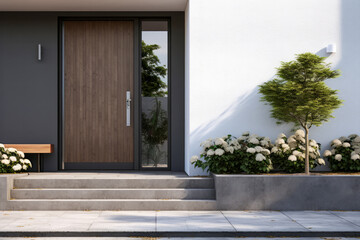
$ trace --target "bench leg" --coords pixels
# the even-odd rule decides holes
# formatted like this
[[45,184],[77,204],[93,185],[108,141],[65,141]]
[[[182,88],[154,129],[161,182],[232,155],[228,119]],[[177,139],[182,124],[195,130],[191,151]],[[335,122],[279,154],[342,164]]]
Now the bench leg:
[[39,173],[41,168],[40,169],[41,160],[41,156],[39,152],[38,154],[38,160],[37,158],[38,162],[38,163],[37,167]]

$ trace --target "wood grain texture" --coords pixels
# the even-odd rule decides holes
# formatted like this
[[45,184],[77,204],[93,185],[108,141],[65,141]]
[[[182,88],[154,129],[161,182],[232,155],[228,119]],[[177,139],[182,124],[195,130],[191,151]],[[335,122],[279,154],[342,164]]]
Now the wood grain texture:
[[4,144],[6,148],[14,148],[25,153],[53,153],[53,145],[51,144]]
[[64,26],[64,163],[79,163],[83,162],[92,163],[128,163],[133,162],[133,113],[131,117],[131,127],[126,127],[126,91],[130,91],[133,96],[133,21],[65,21]]

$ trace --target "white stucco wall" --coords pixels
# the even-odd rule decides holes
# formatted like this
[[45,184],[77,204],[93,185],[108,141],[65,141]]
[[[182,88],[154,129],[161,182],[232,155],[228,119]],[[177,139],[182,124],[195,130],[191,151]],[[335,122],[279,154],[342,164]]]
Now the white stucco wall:
[[[342,77],[326,81],[329,86],[339,90],[339,96],[345,101],[343,106],[334,112],[335,118],[318,128],[312,128],[310,137],[323,144],[324,150],[333,138],[354,133],[360,134],[360,16],[360,0],[213,0],[189,0],[185,11],[186,21],[186,137],[185,170],[190,175],[203,174],[201,170],[195,169],[190,165],[189,160],[192,155],[198,155],[201,149],[199,145],[201,141],[210,137],[220,137],[229,133],[238,136],[245,131],[275,138],[281,132],[290,133],[290,126],[276,125],[275,120],[270,117],[270,108],[259,101],[258,85],[273,78],[280,61],[288,61],[293,59],[295,54],[306,52],[317,53],[322,56],[329,56],[328,61],[333,63],[333,67],[342,71]],[[331,43],[337,44],[337,53],[331,55],[325,54],[325,47]]]

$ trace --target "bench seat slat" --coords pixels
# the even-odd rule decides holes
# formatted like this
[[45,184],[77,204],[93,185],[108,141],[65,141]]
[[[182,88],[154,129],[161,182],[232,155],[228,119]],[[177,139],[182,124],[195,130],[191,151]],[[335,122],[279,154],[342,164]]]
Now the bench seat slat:
[[51,153],[53,152],[53,148],[52,144],[4,144],[6,148],[16,148],[16,149],[25,153]]

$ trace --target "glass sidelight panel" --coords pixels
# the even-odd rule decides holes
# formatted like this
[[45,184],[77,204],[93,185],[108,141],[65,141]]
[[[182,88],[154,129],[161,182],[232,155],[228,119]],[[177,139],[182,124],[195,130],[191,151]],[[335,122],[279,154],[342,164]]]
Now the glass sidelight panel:
[[168,168],[168,140],[169,130],[168,95],[168,21],[142,21],[141,26],[141,85],[141,105],[142,109],[141,118],[141,164],[142,168]]

